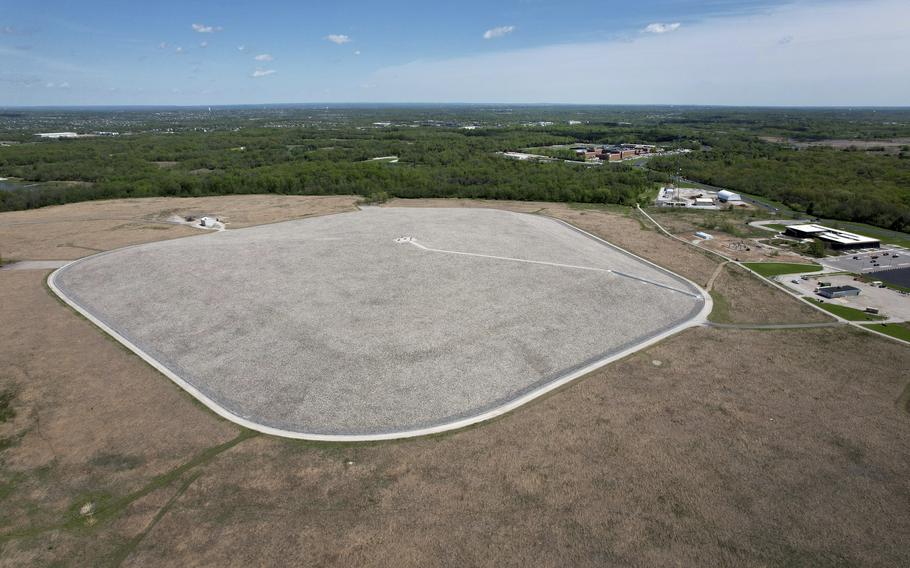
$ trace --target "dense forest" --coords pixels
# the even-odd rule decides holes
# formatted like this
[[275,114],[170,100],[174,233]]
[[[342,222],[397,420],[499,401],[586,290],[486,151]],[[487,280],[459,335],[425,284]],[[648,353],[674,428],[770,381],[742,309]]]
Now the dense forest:
[[779,144],[760,141],[715,137],[710,151],[694,152],[681,157],[657,158],[650,163],[650,167],[670,173],[678,171],[686,178],[772,199],[806,215],[861,222],[905,232],[910,230],[910,151],[901,148],[896,155],[849,149],[841,150],[823,146],[795,149]]
[[[630,204],[647,201],[655,188],[675,175],[771,199],[806,214],[863,222],[902,231],[910,229],[910,110],[865,109],[721,109],[670,107],[481,106],[340,106],[330,108],[299,106],[164,109],[7,109],[0,112],[0,176],[18,181],[14,189],[0,190],[0,210],[14,210],[91,199],[169,195],[186,196],[242,193],[321,194],[387,194],[400,197],[462,197]],[[587,165],[575,163],[567,145],[576,144],[646,143],[693,150],[687,154],[628,164]],[[510,161],[497,152],[530,149],[571,162]],[[36,132],[67,131],[97,135],[74,139],[46,140],[35,137]],[[883,141],[870,144],[827,144],[826,140]]]

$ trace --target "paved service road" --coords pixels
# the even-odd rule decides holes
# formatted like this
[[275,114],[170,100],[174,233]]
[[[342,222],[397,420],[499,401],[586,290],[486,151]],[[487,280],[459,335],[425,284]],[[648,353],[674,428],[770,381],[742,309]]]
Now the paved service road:
[[61,269],[50,279],[62,296],[146,357],[179,384],[228,418],[264,431],[313,439],[395,437],[448,429],[490,417],[660,337],[702,321],[711,305],[700,289],[685,280],[555,220],[539,216],[484,209],[367,208],[361,211],[146,244],[92,256]]

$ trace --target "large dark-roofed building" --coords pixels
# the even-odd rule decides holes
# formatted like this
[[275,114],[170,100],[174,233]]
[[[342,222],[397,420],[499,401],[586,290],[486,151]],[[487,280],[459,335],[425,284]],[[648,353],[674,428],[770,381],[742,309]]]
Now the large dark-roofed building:
[[813,224],[801,224],[799,225],[790,225],[786,227],[785,234],[791,236],[799,238],[818,238],[833,249],[842,250],[865,248],[880,248],[880,241],[877,239],[819,225]]

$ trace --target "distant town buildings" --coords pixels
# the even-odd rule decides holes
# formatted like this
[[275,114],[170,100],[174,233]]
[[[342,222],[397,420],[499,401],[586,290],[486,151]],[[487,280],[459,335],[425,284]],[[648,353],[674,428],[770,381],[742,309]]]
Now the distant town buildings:
[[584,155],[586,160],[598,159],[603,161],[616,162],[647,155],[659,153],[663,150],[653,145],[633,144],[621,144],[619,145],[604,145],[600,146],[586,145],[577,145],[570,148],[579,156]]

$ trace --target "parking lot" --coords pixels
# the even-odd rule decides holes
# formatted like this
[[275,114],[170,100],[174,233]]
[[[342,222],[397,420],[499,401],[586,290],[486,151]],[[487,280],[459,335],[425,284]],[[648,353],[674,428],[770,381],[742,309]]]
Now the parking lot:
[[884,248],[852,252],[847,252],[835,257],[828,257],[821,260],[821,264],[834,270],[855,273],[866,273],[899,268],[910,267],[910,251],[901,247],[889,246]]
[[[778,277],[778,281],[805,296],[825,301],[827,303],[841,305],[861,310],[868,308],[876,308],[883,315],[894,321],[910,321],[910,295],[904,294],[891,289],[877,287],[855,280],[853,276],[847,275],[828,275],[823,274],[804,280],[792,275]],[[829,282],[835,286],[849,285],[861,289],[860,295],[834,299],[822,298],[813,291],[819,286],[819,282]]]

